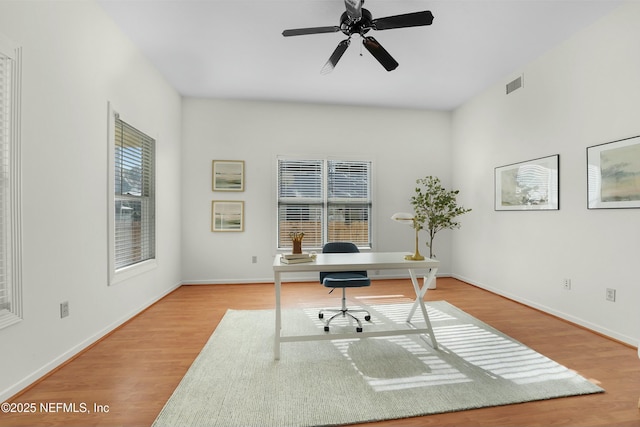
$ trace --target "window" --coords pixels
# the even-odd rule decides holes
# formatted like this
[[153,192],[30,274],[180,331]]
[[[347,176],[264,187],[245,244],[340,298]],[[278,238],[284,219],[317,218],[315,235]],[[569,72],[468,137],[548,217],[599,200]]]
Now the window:
[[371,248],[371,161],[362,161],[323,159],[302,160],[278,158],[278,249],[292,248],[290,233],[301,232],[305,234],[303,244],[306,248],[320,249],[325,243],[335,241],[350,241],[363,248]]
[[20,321],[22,317],[21,292],[21,256],[20,169],[20,100],[21,50],[0,37],[0,329]]
[[[119,273],[155,259],[155,140],[120,119],[118,113],[113,113],[112,168],[112,187],[110,213],[110,258],[112,282],[120,281],[116,277]],[[125,274],[119,277],[129,277]]]

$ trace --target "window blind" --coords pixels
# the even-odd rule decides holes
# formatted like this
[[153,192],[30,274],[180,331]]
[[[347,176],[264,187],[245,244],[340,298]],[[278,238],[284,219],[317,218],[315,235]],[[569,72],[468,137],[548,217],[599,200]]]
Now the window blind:
[[370,247],[370,213],[371,209],[370,172],[370,162],[328,160],[328,196],[327,200],[328,214],[328,241],[349,241],[354,243],[358,246]]
[[290,232],[304,232],[303,248],[320,249],[324,243],[332,241],[350,241],[361,247],[370,247],[371,223],[371,162],[366,161],[318,160],[293,160],[281,158],[278,163],[278,248],[284,249],[292,247]]
[[279,160],[278,173],[278,211],[279,239],[278,246],[283,249],[292,247],[290,234],[296,232],[304,232],[304,245],[316,248],[322,246],[323,239],[323,223],[322,219],[323,209],[323,164],[321,160]]
[[114,262],[116,270],[147,260],[155,258],[155,141],[148,136],[116,117],[115,122],[115,231],[115,257]]
[[18,322],[22,319],[21,286],[21,241],[20,144],[20,102],[21,48],[15,46],[0,36],[0,329]]
[[10,125],[10,91],[11,69],[10,58],[0,53],[0,312],[5,311],[11,311],[11,292],[10,273],[9,269],[10,243],[8,236],[10,216],[9,203],[10,186],[9,179],[9,167],[10,163],[9,159],[10,137],[9,131]]

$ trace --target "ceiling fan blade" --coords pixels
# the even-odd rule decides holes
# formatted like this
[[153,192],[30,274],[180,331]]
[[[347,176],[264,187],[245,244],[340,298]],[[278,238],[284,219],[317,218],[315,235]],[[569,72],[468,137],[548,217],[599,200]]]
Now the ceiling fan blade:
[[333,70],[344,53],[350,44],[350,39],[346,39],[341,41],[336,48],[327,62],[326,62],[321,71],[321,74],[327,74]]
[[377,41],[374,37],[368,36],[363,38],[363,43],[365,47],[378,61],[387,71],[391,71],[395,69],[399,64],[395,60]]
[[293,29],[288,29],[283,31],[282,35],[286,37],[293,36],[314,34],[327,33],[331,33],[340,31],[340,26],[326,26],[324,27],[316,27]]
[[344,0],[346,11],[348,16],[352,22],[358,22],[362,17],[362,5],[364,0]]
[[431,25],[434,19],[433,14],[429,11],[423,11],[421,12],[417,12],[392,16],[380,18],[373,20],[371,27],[375,30],[382,30],[398,28]]

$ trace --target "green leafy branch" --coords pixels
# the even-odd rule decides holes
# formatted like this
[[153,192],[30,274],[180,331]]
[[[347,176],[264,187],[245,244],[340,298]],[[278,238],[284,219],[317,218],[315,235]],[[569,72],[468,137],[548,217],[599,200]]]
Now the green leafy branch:
[[447,190],[442,186],[439,178],[431,176],[416,180],[418,185],[415,189],[415,195],[411,197],[411,203],[414,209],[414,226],[418,231],[423,229],[428,232],[429,237],[426,243],[430,251],[430,258],[434,257],[433,248],[433,242],[436,234],[445,229],[451,229],[460,228],[460,222],[453,220],[457,217],[471,211],[471,209],[466,209],[462,206],[458,206],[456,197],[460,190]]

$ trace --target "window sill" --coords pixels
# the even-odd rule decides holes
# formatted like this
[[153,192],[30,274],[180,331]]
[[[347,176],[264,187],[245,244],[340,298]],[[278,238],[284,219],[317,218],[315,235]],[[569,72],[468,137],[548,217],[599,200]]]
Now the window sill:
[[22,321],[21,317],[5,309],[1,309],[3,310],[0,310],[0,330],[17,323]]
[[151,259],[130,266],[124,267],[115,271],[111,272],[111,275],[109,285],[115,285],[123,282],[131,278],[136,276],[147,272],[157,268],[157,263],[156,259]]

